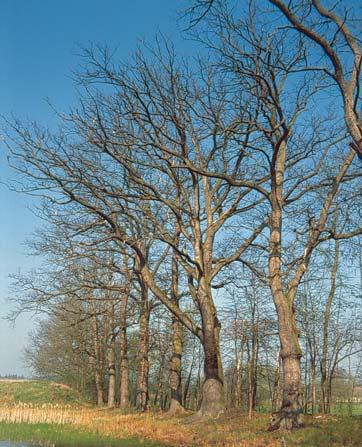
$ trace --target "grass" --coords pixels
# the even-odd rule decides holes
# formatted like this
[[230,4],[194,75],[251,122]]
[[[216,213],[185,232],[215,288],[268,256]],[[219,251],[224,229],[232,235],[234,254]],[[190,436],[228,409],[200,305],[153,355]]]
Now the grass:
[[[163,446],[198,447],[361,447],[362,429],[362,416],[349,417],[341,414],[327,416],[305,417],[306,428],[290,433],[276,432],[270,433],[266,430],[269,418],[267,414],[256,413],[250,421],[245,414],[233,411],[216,420],[191,422],[187,414],[176,418],[168,418],[161,414],[150,413],[140,414],[124,414],[118,410],[98,409],[82,402],[77,393],[64,387],[46,382],[20,382],[0,391],[0,439],[49,442],[45,445],[90,447]],[[49,396],[53,396],[50,404],[45,401]]]
[[23,441],[45,441],[57,447],[73,446],[86,447],[160,446],[203,447],[361,447],[362,417],[347,417],[335,416],[306,418],[306,428],[290,433],[277,432],[271,433],[266,432],[268,421],[268,415],[256,414],[251,421],[243,414],[235,413],[226,415],[219,419],[200,422],[190,422],[186,416],[175,418],[167,418],[159,414],[148,413],[141,415],[133,414],[125,415],[116,410],[101,410],[90,408],[78,409],[73,415],[72,424],[6,423],[0,422],[0,439],[7,439]]
[[0,439],[11,441],[38,443],[44,446],[69,447],[137,447],[143,446],[146,447],[157,447],[161,444],[152,442],[146,442],[133,438],[124,439],[108,437],[71,426],[63,426],[48,424],[24,424],[0,423]]
[[12,440],[46,440],[58,446],[82,446],[86,447],[111,446],[161,446],[204,447],[361,447],[362,418],[356,417],[343,417],[335,416],[306,418],[306,428],[289,433],[283,432],[267,433],[268,415],[256,414],[251,421],[246,415],[235,412],[218,419],[200,422],[190,422],[187,416],[175,418],[167,418],[159,414],[148,413],[141,415],[133,414],[125,415],[116,410],[78,409],[71,424],[58,425],[50,424],[10,424],[0,423],[0,439],[4,436],[2,430],[9,428],[11,434],[18,433],[17,439],[12,435]]
[[269,419],[267,415],[257,414],[250,421],[246,415],[235,414],[228,417],[224,417],[219,420],[202,424],[196,426],[197,435],[200,440],[196,445],[220,447],[228,446],[233,447],[340,447],[360,447],[362,434],[362,419],[357,418],[339,417],[321,417],[317,418],[307,417],[305,428],[289,433],[278,432],[268,433],[266,429]]
[[290,446],[315,447],[361,447],[362,429],[362,418],[338,417],[340,418],[330,417],[324,421],[316,422],[310,426],[293,434],[289,435],[291,440],[296,443]]
[[362,416],[362,403],[353,403],[350,405],[347,403],[338,403],[334,405],[333,405],[331,409],[331,413],[334,414],[339,415],[343,415],[350,416],[348,415],[358,416]]
[[73,405],[84,405],[88,403],[78,392],[65,385],[49,381],[23,380],[14,380],[0,379],[0,404],[12,404],[21,402],[39,405],[47,404],[53,402],[62,405],[68,404]]

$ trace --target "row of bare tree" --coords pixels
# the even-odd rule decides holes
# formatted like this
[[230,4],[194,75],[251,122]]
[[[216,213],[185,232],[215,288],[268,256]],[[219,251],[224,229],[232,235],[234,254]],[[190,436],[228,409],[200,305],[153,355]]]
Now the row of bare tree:
[[[200,406],[202,377],[202,347],[196,338],[190,336],[161,306],[151,305],[148,324],[144,324],[142,301],[136,284],[132,286],[133,293],[114,293],[115,277],[111,282],[109,277],[101,292],[95,291],[96,285],[89,280],[85,293],[75,295],[63,286],[62,297],[48,307],[49,316],[40,321],[26,352],[26,361],[37,376],[67,383],[95,401],[99,406],[118,407],[125,410],[133,408],[143,411],[149,408],[167,411],[172,414],[185,408],[195,410]],[[303,332],[302,344],[305,354],[302,369],[303,408],[305,413],[330,412],[336,401],[351,402],[355,386],[362,379],[360,333],[357,326],[360,311],[352,315],[348,307],[356,299],[354,287],[339,274],[339,279],[333,276],[335,261],[330,265],[324,260],[327,280],[332,282],[331,290],[320,293],[320,287],[326,278],[309,278],[298,300],[298,311]],[[244,276],[244,281],[230,285],[218,308],[223,324],[221,335],[221,350],[224,366],[224,388],[227,408],[241,409],[251,417],[254,411],[278,410],[281,397],[281,374],[276,315],[271,306],[267,289],[253,278]],[[322,331],[327,324],[331,326],[327,331]],[[102,277],[99,270],[96,277]],[[30,285],[29,276],[25,282]],[[41,297],[38,289],[37,300]]]
[[[328,407],[329,391],[328,342],[335,291],[340,244],[358,240],[362,232],[360,224],[361,170],[357,155],[361,155],[361,122],[359,118],[361,50],[347,11],[326,9],[316,0],[285,3],[277,1],[240,5],[240,14],[226,2],[200,0],[188,13],[193,26],[189,32],[210,51],[206,57],[182,62],[170,44],[161,40],[151,49],[139,50],[128,64],[116,64],[106,48],[85,50],[86,64],[78,79],[82,89],[78,107],[59,117],[59,132],[15,121],[10,123],[9,140],[12,164],[21,175],[22,190],[42,196],[41,213],[48,223],[35,244],[37,253],[47,254],[52,268],[32,279],[19,279],[23,306],[49,306],[72,295],[81,301],[85,321],[92,321],[94,335],[98,332],[100,314],[108,314],[100,328],[106,348],[110,391],[115,388],[115,341],[120,343],[120,362],[126,362],[126,334],[129,321],[125,316],[128,303],[138,317],[137,408],[144,409],[147,404],[147,387],[150,313],[157,306],[167,309],[172,320],[170,383],[172,412],[182,406],[181,380],[182,334],[184,329],[199,341],[203,350],[203,371],[199,415],[216,417],[225,410],[225,377],[220,341],[223,318],[216,300],[223,301],[231,286],[235,297],[248,277],[268,291],[267,303],[273,303],[276,314],[273,334],[279,336],[282,378],[281,407],[274,415],[270,429],[301,427],[303,409],[301,328],[312,371],[317,369],[311,327],[315,316],[310,305],[316,293],[303,289],[322,250],[333,254],[335,260],[329,296],[325,303],[321,362],[323,409]],[[271,338],[269,322],[253,323],[256,310],[251,309],[251,321],[241,317],[235,325],[248,321],[248,387],[248,412],[255,407],[257,363],[260,333]],[[90,353],[96,369],[100,361],[100,341],[95,335]],[[243,355],[239,353],[234,368],[241,368]],[[323,263],[315,275],[317,282],[322,277]],[[254,296],[265,296],[257,289]]]

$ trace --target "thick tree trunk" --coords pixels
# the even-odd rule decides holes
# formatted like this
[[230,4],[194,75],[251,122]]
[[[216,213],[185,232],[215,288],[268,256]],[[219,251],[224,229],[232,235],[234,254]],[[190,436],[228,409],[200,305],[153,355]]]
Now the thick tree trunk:
[[108,361],[108,399],[107,404],[108,408],[114,408],[115,406],[115,376],[116,372],[115,367],[115,338],[112,334],[112,336],[109,347],[108,348],[108,357],[107,355]]
[[244,346],[242,341],[241,349],[239,353],[237,355],[235,369],[235,387],[231,394],[233,395],[233,402],[231,402],[232,406],[238,409],[241,405],[242,399],[242,376],[243,356],[243,352]]
[[303,425],[302,411],[301,378],[301,355],[295,350],[292,354],[288,354],[282,358],[283,389],[282,407],[279,413],[284,419],[284,424],[281,424],[281,428],[291,429],[299,427]]
[[94,374],[95,378],[95,383],[97,398],[97,406],[101,407],[104,405],[103,392],[103,388],[102,383],[101,376],[97,368]]
[[[355,104],[354,89],[352,89],[345,87],[344,95],[344,100],[345,120],[349,131],[354,141],[350,143],[352,148],[357,154],[360,160],[362,160],[362,132],[361,119],[355,111]],[[359,58],[359,64],[361,64],[361,52]],[[345,94],[348,89],[348,95]],[[356,68],[358,65],[356,62]]]
[[204,382],[202,386],[202,400],[198,415],[204,417],[217,417],[225,411],[225,402],[223,380],[223,374],[219,343],[220,331],[220,324],[216,315],[216,310],[209,297],[202,297],[200,301],[203,303],[202,315],[203,323],[203,338],[204,360]]
[[128,408],[129,404],[129,375],[128,352],[127,337],[126,314],[128,298],[129,296],[125,295],[122,300],[120,308],[120,335],[119,333],[120,341],[120,408],[123,409]]
[[[172,354],[170,362],[169,376],[170,394],[171,394],[170,405],[168,413],[171,416],[179,412],[183,412],[184,410],[182,403],[182,385],[181,372],[182,364],[183,342],[183,330],[182,325],[178,319],[173,315],[172,322]],[[172,299],[179,307],[179,273],[176,253],[174,253],[172,260]],[[179,231],[176,237],[179,238]]]
[[[283,195],[283,188],[285,167],[287,135],[283,135],[281,142],[274,146],[274,153],[273,166],[271,171],[272,177],[271,210],[270,223],[269,256],[269,268],[270,286],[278,317],[278,324],[280,344],[281,348],[280,353],[282,364],[283,387],[282,392],[282,406],[280,410],[272,415],[269,427],[270,431],[281,428],[290,429],[301,427],[303,423],[303,411],[301,395],[301,358],[302,354],[299,342],[299,332],[296,326],[294,304],[297,288],[302,276],[294,277],[287,294],[284,290],[282,266],[282,220],[284,200]],[[303,273],[307,267],[303,266]]]
[[148,299],[148,291],[145,285],[141,283],[142,293],[141,312],[139,326],[139,350],[138,359],[137,382],[137,386],[136,409],[139,411],[146,411],[148,403],[148,387],[149,365],[148,355],[149,351],[149,321],[150,315]]
[[102,380],[102,376],[100,372],[99,365],[97,364],[97,360],[95,357],[91,357],[90,362],[90,367],[93,373],[93,376],[96,394],[97,406],[99,406],[100,407],[104,405],[103,392]]
[[182,405],[181,378],[181,365],[183,346],[183,332],[181,323],[174,317],[172,323],[173,334],[172,347],[172,356],[170,362],[170,367],[169,380],[171,392],[170,409],[169,407],[168,414],[173,415],[179,412],[185,411]]
[[270,431],[275,430],[280,428],[289,430],[301,427],[303,426],[303,412],[301,388],[301,349],[299,343],[299,334],[296,326],[294,312],[291,308],[280,306],[278,310],[279,322],[279,334],[281,346],[282,376],[282,381],[283,385],[282,392],[282,405],[280,410],[272,415],[269,428]]
[[120,364],[120,369],[121,367],[120,374],[120,409],[124,409],[128,408],[129,404],[129,373],[128,358],[124,356]]

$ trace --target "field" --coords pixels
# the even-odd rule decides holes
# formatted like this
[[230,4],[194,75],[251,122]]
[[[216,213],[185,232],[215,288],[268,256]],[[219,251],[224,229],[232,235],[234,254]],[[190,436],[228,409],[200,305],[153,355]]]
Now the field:
[[362,403],[352,403],[350,407],[347,403],[339,403],[331,407],[331,413],[337,415],[342,415],[351,416],[349,415],[358,416],[362,416]]
[[87,403],[78,392],[63,384],[52,382],[32,380],[16,380],[0,379],[0,404],[3,405],[12,404],[21,402],[30,404],[39,405],[47,404],[52,402],[61,405],[86,405]]
[[123,439],[106,436],[88,431],[75,426],[63,426],[48,424],[14,424],[1,422],[0,425],[0,440],[24,441],[29,441],[38,445],[62,447],[134,447],[142,445],[144,447],[156,447],[161,445],[159,443],[150,441],[142,442],[135,438],[131,438]]
[[[117,410],[97,409],[82,401],[76,393],[68,388],[55,384],[42,382],[0,382],[0,439],[40,442],[57,447],[117,447],[136,446],[153,447],[160,446],[208,447],[354,447],[361,446],[362,428],[362,420],[360,416],[349,417],[345,416],[306,417],[306,428],[290,433],[275,432],[267,433],[268,414],[256,414],[251,421],[245,415],[232,411],[216,421],[191,422],[187,414],[178,418],[167,418],[161,414],[146,413],[142,415],[132,414],[126,415]],[[52,400],[45,402],[46,396],[53,396]],[[39,391],[39,395],[35,396],[33,391]],[[54,400],[55,394],[59,402]]]

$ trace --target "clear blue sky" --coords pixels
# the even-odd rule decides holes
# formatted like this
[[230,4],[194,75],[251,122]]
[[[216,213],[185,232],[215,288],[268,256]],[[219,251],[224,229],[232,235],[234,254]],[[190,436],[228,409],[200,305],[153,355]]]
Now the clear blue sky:
[[[178,30],[178,12],[188,3],[184,0],[1,0],[0,21],[0,114],[8,117],[12,114],[24,119],[35,119],[43,124],[54,125],[54,120],[45,99],[49,98],[58,110],[65,110],[77,100],[71,74],[79,67],[79,48],[94,43],[106,44],[117,49],[117,56],[125,59],[134,51],[140,39],[152,40],[159,30],[167,37],[171,37],[178,49],[185,54],[194,50],[192,44],[183,40]],[[27,248],[22,244],[39,223],[29,209],[30,199],[8,190],[6,186],[0,183],[0,316],[4,316],[9,310],[7,299],[9,295],[9,273],[24,272],[37,262],[26,254]],[[13,329],[8,322],[0,320],[0,374],[26,372],[22,367],[20,356],[26,341],[26,336],[32,325],[32,318],[28,315],[19,318]],[[0,182],[6,182],[15,177],[7,165],[5,147],[0,141]]]

